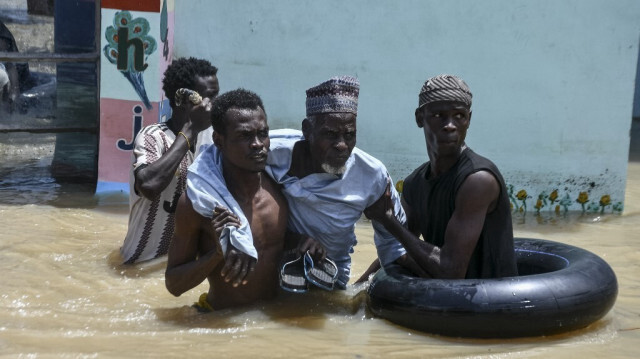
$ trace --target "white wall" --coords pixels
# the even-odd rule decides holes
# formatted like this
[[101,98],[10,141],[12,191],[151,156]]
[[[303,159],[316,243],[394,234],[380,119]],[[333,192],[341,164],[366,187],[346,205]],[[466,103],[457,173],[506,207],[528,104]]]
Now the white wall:
[[[614,202],[623,201],[640,29],[640,0],[554,0],[538,1],[504,0],[466,1],[459,0],[351,1],[190,0],[176,3],[175,55],[205,57],[220,68],[219,79],[223,91],[244,87],[256,92],[263,98],[272,128],[298,127],[305,114],[305,90],[334,75],[347,74],[357,76],[361,83],[358,123],[358,146],[379,158],[386,164],[395,180],[403,178],[427,158],[422,132],[414,125],[413,115],[420,87],[428,77],[442,73],[454,73],[465,79],[474,94],[473,117],[467,143],[471,148],[495,161],[515,190],[524,189],[535,198],[541,192],[557,189],[575,199],[580,191],[587,191],[593,202],[608,193]],[[572,209],[581,209],[574,200]]]

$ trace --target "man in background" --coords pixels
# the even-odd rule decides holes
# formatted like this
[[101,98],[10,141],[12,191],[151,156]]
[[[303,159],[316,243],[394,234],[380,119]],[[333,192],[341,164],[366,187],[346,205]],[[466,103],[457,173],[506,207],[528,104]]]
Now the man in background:
[[[206,132],[210,127],[210,115],[207,107],[219,91],[217,69],[207,60],[192,58],[181,58],[172,62],[164,73],[163,89],[172,109],[171,118],[165,122],[150,125],[143,128],[136,137],[133,152],[133,164],[130,174],[130,211],[128,231],[121,249],[124,264],[131,264],[156,258],[167,253],[174,230],[175,209],[180,195],[184,192],[188,167],[193,161],[201,132]],[[176,102],[176,91],[182,88],[193,90],[201,96],[202,102],[196,105],[187,100]],[[200,137],[200,141],[212,141],[211,135]]]

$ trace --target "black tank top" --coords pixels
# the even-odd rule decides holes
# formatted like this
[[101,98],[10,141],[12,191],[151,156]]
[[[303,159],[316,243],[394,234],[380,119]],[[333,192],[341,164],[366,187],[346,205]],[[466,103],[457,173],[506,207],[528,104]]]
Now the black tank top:
[[[517,270],[513,239],[513,234],[510,205],[504,181],[496,166],[489,160],[479,155],[468,148],[462,152],[456,164],[447,172],[435,178],[428,179],[430,171],[430,162],[423,164],[404,180],[402,197],[411,209],[411,217],[409,221],[419,221],[417,225],[424,240],[438,247],[442,247],[447,225],[455,209],[455,201],[458,190],[468,176],[478,171],[486,171],[490,173],[498,180],[500,187],[500,192],[495,210],[486,215],[484,225],[478,242],[470,260],[466,278],[497,278],[517,275]],[[410,228],[415,228],[416,224],[410,222]]]

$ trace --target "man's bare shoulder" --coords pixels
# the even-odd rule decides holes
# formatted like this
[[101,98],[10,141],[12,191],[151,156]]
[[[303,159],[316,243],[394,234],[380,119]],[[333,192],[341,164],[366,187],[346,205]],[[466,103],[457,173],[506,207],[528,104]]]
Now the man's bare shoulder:
[[175,214],[175,223],[176,227],[197,227],[202,226],[208,222],[206,217],[202,215],[198,212],[194,208],[192,203],[185,191],[180,197],[177,204]]
[[478,189],[491,189],[491,187],[499,188],[499,184],[497,178],[489,171],[485,170],[481,170],[471,174],[467,177],[463,183],[465,185],[474,187],[478,187]]
[[201,214],[197,212],[193,206],[191,199],[190,199],[185,191],[180,197],[177,204],[176,214],[178,214],[178,210],[180,210],[180,212],[186,212],[190,214],[188,215],[196,215],[199,217],[205,218]]
[[279,184],[264,172],[261,173],[262,181],[262,186],[265,191],[273,196],[275,200],[279,203],[284,202],[286,203],[285,197],[282,193],[282,188],[280,184]]

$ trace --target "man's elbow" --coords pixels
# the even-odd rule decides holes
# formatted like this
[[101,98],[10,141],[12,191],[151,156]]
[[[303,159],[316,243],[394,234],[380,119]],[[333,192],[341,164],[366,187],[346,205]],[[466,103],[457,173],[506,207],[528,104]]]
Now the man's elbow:
[[145,198],[149,200],[152,200],[156,198],[161,194],[163,189],[160,188],[152,183],[147,182],[138,186],[136,186],[136,188],[139,194],[140,194]]
[[153,200],[161,195],[162,191],[168,186],[168,183],[163,185],[162,181],[147,168],[144,168],[135,174],[135,181],[134,186],[137,193],[143,197],[149,200]]
[[170,274],[165,274],[165,286],[170,293],[176,297],[178,297],[186,291],[177,285],[177,281],[175,279],[171,278]]

